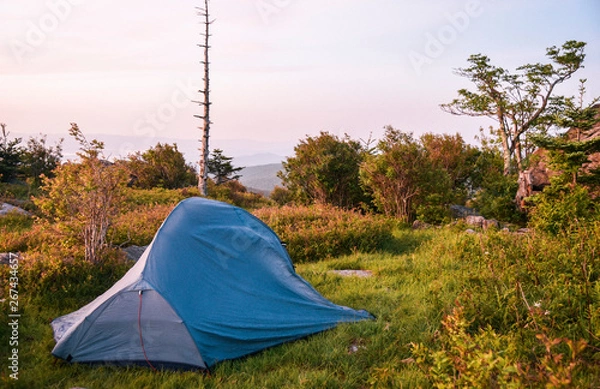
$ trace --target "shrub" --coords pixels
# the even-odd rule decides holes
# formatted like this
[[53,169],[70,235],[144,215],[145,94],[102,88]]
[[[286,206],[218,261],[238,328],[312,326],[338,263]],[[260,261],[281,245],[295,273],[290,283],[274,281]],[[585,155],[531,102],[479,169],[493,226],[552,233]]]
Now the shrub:
[[503,176],[500,172],[490,171],[488,175],[484,177],[482,187],[478,192],[471,206],[477,209],[482,216],[491,219],[514,223],[522,223],[524,219],[524,215],[517,209],[515,197],[518,187],[516,177],[512,176]]
[[473,333],[469,331],[470,323],[466,317],[462,306],[458,304],[451,313],[443,318],[441,331],[436,335],[440,349],[431,349],[421,344],[412,344],[415,361],[424,371],[436,388],[455,388],[459,387],[480,388],[520,388],[534,384],[548,388],[569,387],[573,384],[573,373],[579,361],[579,354],[586,348],[586,342],[561,338],[551,339],[543,331],[535,335],[541,350],[539,358],[533,362],[520,361],[517,350],[519,342],[512,334],[500,335],[489,325]]
[[[96,264],[86,261],[82,257],[78,259],[67,259],[56,257],[51,257],[38,253],[28,253],[19,262],[19,295],[25,296],[29,299],[37,299],[45,306],[49,305],[63,311],[80,307],[82,303],[90,301],[102,293],[115,282],[122,277],[132,264],[128,261],[124,261],[122,254],[115,250],[105,251],[103,261]],[[2,272],[6,271],[7,267],[3,267]]]
[[536,195],[533,199],[534,206],[530,218],[530,225],[535,228],[554,235],[567,231],[574,225],[578,223],[586,223],[598,215],[594,210],[592,200],[586,188],[578,185],[571,187],[562,187],[552,185],[544,189],[541,194]]
[[133,245],[144,246],[149,244],[163,222],[177,203],[167,203],[169,204],[147,205],[142,205],[128,212],[118,215],[114,220],[109,229],[108,236],[108,240],[114,245]]
[[[442,322],[441,335],[434,337],[432,341],[413,350],[415,357],[435,387],[509,387],[511,382],[518,387],[519,380],[535,387],[560,387],[565,386],[582,387],[587,377],[576,374],[581,369],[587,369],[583,361],[592,361],[600,344],[598,336],[600,332],[600,281],[598,249],[600,245],[600,221],[593,221],[584,226],[571,226],[568,234],[551,235],[534,233],[526,235],[497,232],[475,235],[459,234],[453,243],[447,242],[441,251],[452,258],[452,266],[460,270],[455,273],[455,285],[461,285],[457,291],[459,307]],[[453,334],[448,326],[453,323],[463,328]],[[491,385],[476,384],[486,377],[490,378]]]
[[4,228],[6,232],[13,231],[18,232],[22,232],[31,228],[33,224],[33,218],[27,215],[20,214],[15,212],[11,212],[1,217],[0,218],[0,228]]
[[125,172],[121,168],[102,159],[103,144],[95,140],[89,142],[74,122],[69,133],[81,144],[81,152],[77,153],[81,161],[78,163],[68,162],[60,166],[54,171],[56,177],[50,178],[44,178],[44,196],[35,199],[34,202],[48,219],[59,223],[65,232],[69,233],[72,238],[80,239],[85,248],[85,259],[91,262],[98,262],[101,258],[101,252],[106,246],[106,234],[113,217],[119,213],[122,202],[123,191],[125,187]]
[[212,180],[208,180],[208,197],[224,202],[247,209],[255,209],[271,205],[271,201],[263,196],[259,194],[248,192],[246,188],[238,181],[229,181],[220,185],[216,185]]
[[392,237],[392,225],[389,220],[379,216],[365,215],[352,211],[346,211],[330,206],[320,205],[295,207],[287,206],[276,208],[262,208],[253,213],[271,227],[287,245],[288,251],[292,259],[296,262],[313,262],[326,258],[340,255],[349,254],[355,251],[372,252],[378,249]]
[[199,196],[200,194],[196,187],[187,187],[189,188],[175,189],[154,188],[152,189],[137,189],[127,188],[124,194],[124,203],[122,208],[125,210],[133,210],[142,205],[174,205],[185,199],[190,197]]
[[137,187],[147,189],[158,187],[171,189],[180,188],[191,186],[197,184],[197,176],[192,166],[186,163],[184,156],[178,149],[177,145],[163,144],[160,143],[144,152],[138,152],[129,156],[129,159],[121,163],[129,173],[132,179],[131,183]]

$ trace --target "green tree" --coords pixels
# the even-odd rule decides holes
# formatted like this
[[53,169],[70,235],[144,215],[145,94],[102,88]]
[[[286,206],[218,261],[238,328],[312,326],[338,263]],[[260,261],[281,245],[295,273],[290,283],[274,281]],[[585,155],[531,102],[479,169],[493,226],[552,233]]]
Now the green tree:
[[485,135],[483,129],[480,129],[481,135],[477,137],[481,144],[477,157],[473,165],[474,170],[471,177],[473,181],[474,194],[468,204],[476,209],[483,217],[509,222],[519,223],[523,222],[524,214],[520,212],[515,201],[515,197],[518,187],[517,179],[515,174],[505,176],[503,173],[503,163],[502,152],[497,142]]
[[287,158],[283,165],[283,171],[279,172],[278,176],[290,191],[294,199],[303,203],[314,203],[329,204],[344,208],[354,208],[359,206],[367,200],[360,185],[359,168],[365,153],[360,143],[351,139],[347,135],[342,139],[327,132],[321,132],[318,137],[308,137],[295,147],[295,156]]
[[478,167],[477,162],[481,153],[476,147],[466,144],[464,140],[460,134],[451,135],[426,133],[420,137],[420,141],[434,167],[442,169],[448,174],[452,189],[450,196],[455,203],[464,203],[469,195],[473,193],[479,180],[475,177]]
[[233,158],[223,155],[223,150],[219,149],[214,149],[211,158],[209,158],[207,166],[209,174],[212,175],[216,185],[221,185],[229,181],[238,180],[242,175],[235,174],[244,169],[243,167],[234,167],[232,163]]
[[101,262],[103,249],[107,246],[106,235],[112,219],[118,214],[126,182],[125,171],[119,166],[104,160],[102,152],[104,147],[103,143],[96,140],[88,141],[76,124],[72,123],[70,133],[80,144],[80,150],[77,154],[80,160],[76,162],[70,161],[56,168],[54,178],[45,178],[43,187],[44,195],[33,200],[46,217],[58,223],[70,238],[75,238],[83,243],[85,250],[85,259],[93,263]]
[[555,172],[559,172],[559,176],[554,178],[554,183],[564,184],[570,182],[572,187],[582,181],[589,184],[600,184],[600,171],[586,171],[581,167],[588,162],[591,155],[600,152],[600,137],[591,137],[591,132],[600,121],[600,108],[597,104],[600,98],[596,98],[590,103],[584,106],[585,86],[586,80],[580,80],[580,93],[577,99],[573,96],[560,101],[560,107],[550,120],[557,126],[568,130],[553,137],[546,135],[533,138],[536,145],[548,151],[548,162]]
[[430,205],[443,206],[445,201],[444,192],[449,192],[450,186],[450,180],[448,174],[435,166],[422,145],[409,133],[403,133],[389,126],[387,126],[384,138],[379,142],[376,154],[368,155],[360,170],[360,177],[363,185],[372,195],[375,205],[380,211],[389,216],[393,216],[405,222],[410,222],[414,219],[417,208]]
[[481,54],[472,55],[468,60],[470,67],[458,69],[456,73],[474,83],[476,88],[475,93],[464,88],[458,91],[459,97],[447,104],[442,104],[441,108],[445,111],[456,115],[483,116],[491,118],[499,122],[496,134],[500,138],[503,155],[503,173],[508,176],[516,168],[519,173],[524,168],[523,142],[528,133],[537,127],[549,108],[555,87],[571,77],[579,69],[583,66],[585,42],[567,41],[559,48],[554,46],[547,49],[547,56],[552,62],[527,64],[517,68],[517,73],[512,73],[504,68],[491,65],[488,57]]
[[23,176],[30,181],[34,187],[39,187],[42,183],[42,176],[51,178],[54,177],[54,170],[60,163],[62,156],[62,139],[54,146],[48,146],[46,143],[47,138],[45,135],[38,139],[30,137],[24,150],[22,156],[22,164],[21,171]]
[[12,182],[17,178],[19,170],[21,166],[21,162],[23,150],[19,145],[23,139],[17,138],[9,140],[9,133],[6,129],[7,125],[3,123],[0,123],[1,130],[0,139],[0,182]]
[[600,152],[600,137],[593,137],[592,133],[600,121],[600,108],[597,104],[600,98],[595,98],[590,104],[584,105],[585,85],[585,80],[581,80],[579,98],[571,97],[562,100],[552,120],[555,125],[568,130],[553,137],[549,136],[538,136],[534,140],[538,146],[548,151],[547,156],[547,161],[549,165],[556,174],[550,180],[550,184],[543,191],[532,198],[533,205],[530,222],[532,226],[552,234],[556,234],[567,231],[574,224],[583,224],[598,217],[599,208],[592,199],[590,192],[600,185],[600,169],[591,170],[583,168],[585,164],[589,162],[592,154]]
[[144,152],[138,152],[129,156],[129,160],[124,163],[133,179],[135,186],[145,189],[157,187],[171,189],[182,188],[195,185],[197,177],[192,166],[186,163],[184,156],[178,149],[176,144],[163,144],[159,142],[155,147],[149,149]]

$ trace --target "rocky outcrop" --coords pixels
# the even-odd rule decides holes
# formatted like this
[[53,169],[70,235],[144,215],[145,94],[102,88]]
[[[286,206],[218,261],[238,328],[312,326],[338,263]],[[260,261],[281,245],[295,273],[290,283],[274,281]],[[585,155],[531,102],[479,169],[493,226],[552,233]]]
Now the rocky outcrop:
[[416,230],[421,229],[428,229],[432,227],[431,224],[419,220],[415,220],[412,225],[412,228]]
[[[524,210],[526,198],[541,192],[545,186],[550,185],[550,178],[558,173],[551,170],[548,165],[547,151],[542,149],[537,149],[530,158],[531,163],[529,168],[519,174],[518,182],[519,186],[515,200],[518,206]],[[571,128],[566,134],[569,140],[574,141],[586,141],[600,137],[600,121],[591,129],[584,132],[577,128]],[[588,157],[588,162],[582,165],[581,171],[586,173],[596,169],[600,168],[600,153],[595,153]],[[598,112],[598,117],[600,120],[600,104],[593,106]]]
[[7,203],[0,203],[0,216],[4,216],[10,213],[14,213],[28,216],[32,216],[32,214],[25,210]]
[[492,228],[499,229],[500,225],[498,221],[493,219],[487,219],[482,216],[467,216],[465,219],[465,223],[469,226],[477,228],[481,228],[485,230]]
[[137,246],[133,245],[122,249],[123,251],[126,255],[129,260],[136,261],[140,258],[148,246]]

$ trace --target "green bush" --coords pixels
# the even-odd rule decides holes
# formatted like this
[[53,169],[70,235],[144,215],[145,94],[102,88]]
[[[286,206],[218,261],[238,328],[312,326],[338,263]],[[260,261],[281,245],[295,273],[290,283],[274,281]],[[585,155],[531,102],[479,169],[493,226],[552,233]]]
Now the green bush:
[[9,213],[0,217],[0,229],[3,229],[4,232],[14,231],[15,232],[22,232],[28,230],[32,227],[33,223],[33,218],[30,216],[21,214],[14,212]]
[[505,176],[498,172],[491,172],[483,179],[482,188],[477,193],[473,203],[468,205],[477,209],[481,215],[489,219],[495,219],[501,221],[515,223],[522,223],[524,219],[524,215],[516,208],[515,198],[518,187],[516,176]]
[[437,224],[443,224],[448,223],[451,219],[451,212],[446,200],[442,194],[430,194],[425,197],[423,204],[420,204],[416,207],[417,219],[418,220],[428,223]]
[[[440,262],[446,256],[452,257],[452,267],[457,269],[453,282],[460,287],[455,291],[460,308],[442,322],[441,335],[414,349],[414,356],[435,387],[519,387],[519,382],[528,383],[535,387],[558,387],[574,385],[577,373],[586,362],[596,360],[596,351],[600,345],[600,259],[597,254],[600,247],[600,222],[596,221],[583,226],[572,226],[568,234],[554,235],[538,233],[525,235],[502,232],[490,232],[478,235],[458,234],[453,242],[446,242],[443,247],[430,249],[441,251]],[[452,334],[449,319],[461,327]],[[480,383],[490,378],[489,386]]]
[[331,206],[315,205],[294,207],[288,206],[277,208],[262,208],[253,213],[271,227],[287,245],[288,251],[294,262],[314,262],[325,258],[347,254],[357,251],[364,252],[372,252],[380,249],[385,242],[392,238],[392,224],[389,220],[379,216],[365,215],[352,211],[346,211]]
[[600,208],[594,209],[593,203],[591,197],[586,188],[578,185],[573,187],[569,186],[564,187],[552,185],[544,189],[541,194],[534,196],[533,203],[534,204],[530,219],[530,225],[535,228],[548,233],[556,235],[567,231],[577,224],[585,224],[599,216]]

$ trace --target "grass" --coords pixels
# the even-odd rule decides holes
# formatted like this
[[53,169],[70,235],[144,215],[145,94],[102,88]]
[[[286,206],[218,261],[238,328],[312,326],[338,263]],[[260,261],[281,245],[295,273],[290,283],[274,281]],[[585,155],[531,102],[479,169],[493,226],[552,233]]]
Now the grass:
[[[425,385],[427,381],[414,365],[399,362],[410,357],[410,342],[426,341],[440,324],[441,312],[436,310],[437,303],[429,297],[429,288],[434,279],[414,276],[427,269],[426,256],[421,255],[415,241],[430,241],[433,233],[415,232],[398,234],[397,253],[355,254],[317,263],[298,265],[296,270],[323,294],[338,304],[367,309],[378,318],[374,321],[342,325],[335,329],[263,351],[255,355],[217,365],[209,376],[194,372],[154,372],[142,367],[93,367],[68,364],[49,355],[54,344],[49,322],[52,318],[64,313],[65,307],[58,311],[56,307],[63,305],[20,295],[22,320],[20,328],[20,379],[14,383],[3,370],[2,381],[10,387],[21,388],[41,387],[48,388],[185,388],[196,387],[219,388],[301,388],[309,387],[356,388],[368,386],[369,380],[380,379],[391,365],[403,371],[402,378],[394,377],[406,386]],[[329,270],[347,267],[374,271],[374,276],[369,278],[343,277],[332,274]],[[7,328],[2,326],[2,344],[7,345]],[[406,247],[401,241],[408,236],[413,241]],[[447,303],[452,297],[446,296]]]
[[[442,321],[461,300],[470,319],[473,334],[488,325],[487,339],[506,334],[513,335],[529,347],[519,358],[537,369],[529,372],[527,387],[543,387],[551,375],[544,368],[561,369],[544,359],[544,345],[532,343],[532,321],[519,316],[524,304],[510,277],[518,276],[525,294],[532,303],[539,297],[543,304],[551,304],[549,294],[557,288],[553,276],[562,273],[542,261],[546,252],[556,253],[558,269],[569,270],[566,261],[584,257],[586,252],[596,253],[596,246],[586,249],[584,243],[576,241],[572,246],[560,247],[540,237],[537,248],[530,237],[520,238],[493,232],[486,235],[467,234],[457,229],[442,229],[419,231],[401,229],[377,252],[351,254],[296,266],[299,273],[327,298],[338,304],[367,310],[376,316],[376,320],[343,325],[298,341],[271,348],[251,356],[218,364],[211,373],[162,371],[156,373],[145,367],[93,367],[69,364],[50,356],[54,343],[49,323],[52,318],[78,308],[96,296],[98,285],[80,286],[79,301],[65,300],[67,293],[59,288],[50,295],[37,296],[25,293],[20,296],[21,320],[19,346],[20,373],[18,382],[10,380],[6,368],[2,370],[1,383],[10,388],[189,388],[395,388],[431,387],[437,380],[430,367],[415,362],[414,345],[420,344],[431,348],[431,355],[451,355],[467,342],[465,350],[472,353],[473,342],[480,338],[467,335],[457,339],[440,334]],[[595,387],[599,373],[597,344],[590,344],[582,360],[564,374],[572,374],[573,387]],[[590,257],[588,283],[581,284],[595,292],[584,316],[594,316],[589,321],[592,332],[597,331],[596,322],[598,294],[597,274],[591,268],[597,264]],[[588,330],[560,318],[564,321],[548,328],[548,333],[577,339]],[[339,269],[370,270],[374,276],[366,278],[340,276],[330,271]],[[102,288],[108,288],[126,270],[118,267],[112,274],[104,268]],[[4,362],[8,341],[8,328],[4,324],[0,329],[0,343]],[[577,314],[572,308],[551,306],[552,316],[559,317],[561,310]],[[569,290],[574,300],[581,292],[575,286]],[[507,356],[503,361],[510,366],[514,361]]]

